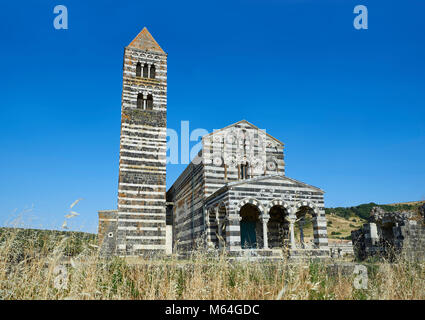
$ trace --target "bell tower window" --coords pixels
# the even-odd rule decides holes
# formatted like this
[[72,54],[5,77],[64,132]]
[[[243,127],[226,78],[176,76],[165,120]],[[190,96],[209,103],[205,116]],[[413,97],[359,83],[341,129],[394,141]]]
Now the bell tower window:
[[153,98],[152,94],[144,95],[143,93],[139,93],[137,96],[137,109],[146,110],[153,110]]
[[136,66],[136,77],[141,77],[142,73],[142,67],[140,62],[138,62]]
[[153,110],[153,97],[150,93],[147,97],[146,106],[146,110]]
[[148,78],[148,65],[146,62],[143,67],[143,76],[144,78]]
[[137,97],[137,109],[144,109],[144,101],[143,94],[141,93],[139,93]]

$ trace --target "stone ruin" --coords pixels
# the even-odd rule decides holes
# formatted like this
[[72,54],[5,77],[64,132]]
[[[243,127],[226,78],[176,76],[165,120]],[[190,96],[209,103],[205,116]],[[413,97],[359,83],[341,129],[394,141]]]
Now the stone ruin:
[[387,259],[392,260],[397,256],[401,256],[409,260],[425,261],[425,203],[419,207],[418,212],[387,212],[379,207],[372,208],[368,223],[363,225],[362,229],[352,231],[352,240],[356,257],[361,260],[374,256]]

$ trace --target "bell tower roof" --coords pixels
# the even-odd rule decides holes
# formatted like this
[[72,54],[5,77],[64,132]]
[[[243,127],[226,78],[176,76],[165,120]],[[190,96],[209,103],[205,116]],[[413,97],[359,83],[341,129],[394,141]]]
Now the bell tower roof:
[[149,32],[147,28],[145,26],[142,31],[136,36],[128,46],[134,48],[142,50],[155,52],[165,54],[165,53],[162,49]]

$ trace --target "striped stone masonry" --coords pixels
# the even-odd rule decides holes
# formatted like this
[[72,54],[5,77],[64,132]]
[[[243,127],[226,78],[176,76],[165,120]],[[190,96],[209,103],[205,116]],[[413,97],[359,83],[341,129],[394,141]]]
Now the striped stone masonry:
[[116,253],[121,256],[142,255],[165,252],[166,236],[166,119],[167,93],[167,56],[145,28],[124,50],[124,60],[121,127],[118,194],[117,228]]
[[[124,50],[118,193],[118,210],[99,211],[99,239],[101,243],[101,253],[107,255],[132,256],[170,253],[173,248],[184,254],[198,248],[225,250],[234,255],[254,249],[267,250],[288,246],[298,252],[308,246],[304,241],[302,229],[307,216],[311,219],[313,226],[313,247],[325,253],[328,247],[323,190],[285,176],[284,143],[247,121],[243,120],[203,136],[201,150],[166,193],[167,56],[145,27]],[[295,229],[297,223],[300,229],[299,244],[296,244]],[[261,256],[271,256],[268,252],[262,252]]]
[[313,247],[327,253],[328,243],[323,194],[322,190],[299,181],[286,177],[283,150],[283,143],[243,119],[242,121],[204,136],[202,140],[203,147],[195,161],[190,164],[167,192],[167,201],[174,203],[173,211],[174,241],[182,252],[188,252],[198,245],[202,245],[208,248],[225,249],[230,253],[237,254],[244,250],[241,241],[241,225],[244,221],[242,210],[248,206],[258,211],[254,229],[257,249],[266,249],[282,247],[285,243],[296,248],[295,241],[294,230],[294,224],[300,219],[309,215],[313,225]]

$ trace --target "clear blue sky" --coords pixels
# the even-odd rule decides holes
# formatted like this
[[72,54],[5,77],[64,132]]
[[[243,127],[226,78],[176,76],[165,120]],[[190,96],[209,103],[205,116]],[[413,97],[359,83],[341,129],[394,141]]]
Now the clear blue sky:
[[[76,198],[85,198],[74,209],[82,215],[71,222],[71,229],[97,232],[97,209],[116,209],[117,193],[123,49],[145,25],[168,54],[168,127],[179,130],[181,120],[189,120],[191,128],[217,129],[242,119],[250,121],[285,143],[286,171],[288,176],[325,189],[326,206],[349,206],[367,202],[387,203],[425,199],[425,2],[421,0],[401,1],[271,0],[216,1],[39,1],[2,1],[0,8],[1,47],[0,54],[0,150],[0,226],[30,206],[33,211],[25,213],[24,220],[32,227],[59,228],[70,205]],[[53,29],[53,7],[59,4],[67,5],[69,15],[69,30]],[[368,30],[356,30],[353,26],[353,7],[359,4],[367,5],[369,13]],[[171,185],[186,165],[169,165],[167,169],[167,186]]]

